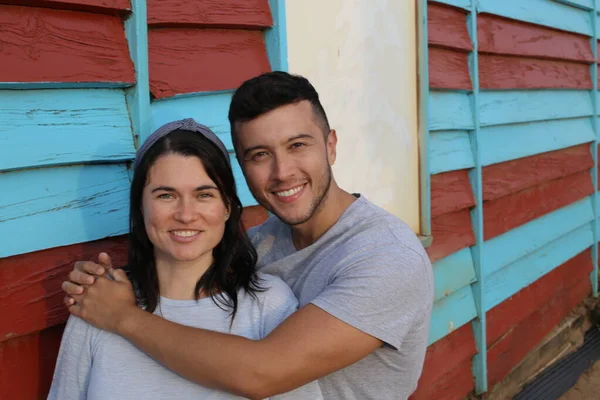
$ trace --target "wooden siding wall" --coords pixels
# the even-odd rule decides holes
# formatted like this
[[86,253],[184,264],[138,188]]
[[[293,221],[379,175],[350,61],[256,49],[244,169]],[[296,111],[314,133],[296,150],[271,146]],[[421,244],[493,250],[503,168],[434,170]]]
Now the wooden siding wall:
[[[595,250],[595,175],[596,139],[594,29],[595,10],[592,1],[562,2],[547,0],[512,1],[477,0],[475,39],[470,33],[472,4],[470,0],[428,1],[430,171],[431,175],[431,210],[433,243],[428,252],[434,264],[436,295],[429,348],[422,378],[412,399],[462,399],[475,389],[478,366],[474,356],[481,347],[487,352],[487,385],[489,389],[502,380],[546,334],[580,302],[592,293],[590,274],[594,268],[592,255]],[[483,277],[481,308],[485,313],[486,343],[479,344],[469,323],[477,318],[477,290],[472,290],[478,276]],[[482,244],[476,244],[476,207],[481,207],[483,223]],[[481,205],[476,203],[477,159],[481,164]],[[481,246],[483,257],[480,267],[473,262],[476,246]],[[478,51],[474,57],[474,43]]]
[[[282,3],[277,0],[180,1],[176,0],[147,0],[147,17],[135,19],[138,0],[65,0],[58,1],[3,0],[0,4],[0,158],[0,183],[4,189],[0,201],[0,369],[0,399],[24,400],[45,398],[50,384],[63,327],[67,316],[60,285],[76,260],[95,259],[100,251],[109,252],[117,265],[126,263],[130,163],[135,154],[136,138],[144,139],[143,123],[152,129],[169,120],[192,117],[214,129],[232,151],[226,112],[232,92],[244,80],[274,67],[286,69],[283,53],[286,39],[279,30]],[[233,161],[241,198],[245,206],[243,221],[248,228],[264,221],[268,214],[252,200],[237,163]],[[147,49],[135,38],[148,29]],[[144,105],[144,88],[148,89],[152,101]],[[144,28],[129,25],[144,20]]]

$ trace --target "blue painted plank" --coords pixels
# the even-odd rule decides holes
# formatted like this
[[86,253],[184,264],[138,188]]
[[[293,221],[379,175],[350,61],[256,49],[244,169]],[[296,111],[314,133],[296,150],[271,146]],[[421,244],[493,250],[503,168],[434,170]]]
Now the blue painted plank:
[[465,93],[455,92],[430,91],[429,104],[430,110],[429,125],[430,131],[441,130],[469,130],[474,129],[472,112],[469,95]]
[[431,2],[446,4],[453,6],[462,8],[468,10],[469,10],[471,6],[470,4],[470,0],[435,0]]
[[488,91],[480,93],[480,118],[481,126],[521,123],[557,119],[575,118],[593,115],[592,99],[589,91],[579,90],[526,90],[521,91]]
[[430,170],[432,175],[443,172],[471,168],[475,166],[468,132],[462,131],[437,131],[430,134]]
[[0,90],[30,90],[53,89],[96,89],[100,88],[109,89],[113,89],[131,87],[132,83],[122,82],[0,82]]
[[553,1],[584,10],[589,11],[594,9],[594,0],[553,0]]
[[48,168],[17,171],[0,174],[0,185],[3,189],[3,194],[0,198],[0,235],[2,242],[0,249],[0,258],[53,247],[89,241],[126,233],[128,229],[128,201],[130,183],[126,166],[114,164]]
[[592,25],[589,13],[583,10],[555,2],[546,0],[529,0],[525,1],[519,0],[478,0],[478,12],[495,14],[508,18],[546,26],[562,30],[583,34],[589,36],[593,35]]
[[573,119],[548,121],[510,125],[504,125],[481,128],[480,149],[484,166],[569,147],[580,144],[594,141],[595,137],[590,117]]
[[472,291],[470,286],[466,286],[455,292],[449,296],[435,302],[433,308],[430,325],[429,340],[430,345],[446,336],[475,318],[477,314],[476,311]]
[[65,89],[59,90],[0,91],[0,170],[4,170],[74,163],[129,160],[135,156],[131,126],[123,90],[96,89]]
[[594,219],[591,196],[536,219],[492,239],[484,243],[486,258],[482,271],[485,276],[491,275],[505,266],[539,249],[560,237],[588,223]]
[[474,267],[470,249],[465,248],[433,263],[435,290],[434,300],[436,301],[446,297],[458,290],[476,281]]
[[285,0],[269,0],[269,4],[271,9],[271,13],[273,17],[273,26],[265,31],[265,36],[266,48],[272,71],[273,70],[288,71],[287,37],[286,28],[286,17]]
[[586,249],[593,245],[592,225],[588,223],[556,240],[536,251],[498,271],[487,278],[484,298],[486,311],[491,309],[522,289],[528,286],[546,274]]
[[[429,157],[430,149],[430,101],[429,74],[428,67],[429,63],[428,46],[419,45],[417,54],[418,62],[418,118],[419,122],[418,127],[419,177],[420,182],[419,189],[420,225],[420,235],[423,243],[426,239],[430,244],[432,235],[431,224],[431,177]],[[417,5],[417,37],[419,37],[422,43],[428,43],[428,4],[426,0]]]

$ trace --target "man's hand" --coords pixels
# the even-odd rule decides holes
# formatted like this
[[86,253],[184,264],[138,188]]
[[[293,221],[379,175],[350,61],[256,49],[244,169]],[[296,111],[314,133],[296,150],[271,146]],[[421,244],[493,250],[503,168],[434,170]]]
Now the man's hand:
[[91,261],[77,261],[74,266],[73,270],[69,274],[68,281],[64,281],[62,284],[62,290],[68,295],[64,298],[64,302],[67,307],[74,305],[76,301],[71,297],[74,295],[80,295],[84,293],[84,288],[93,284],[98,276],[103,276],[109,270],[112,268],[112,262],[110,256],[106,253],[100,253],[98,257],[98,264]]
[[112,279],[102,276],[96,277],[93,285],[86,287],[84,294],[72,295],[75,303],[69,306],[70,313],[85,320],[97,328],[116,333],[120,325],[130,313],[139,311],[136,302],[135,296],[132,285],[128,279],[125,272],[121,269],[115,269],[109,268],[108,273]]

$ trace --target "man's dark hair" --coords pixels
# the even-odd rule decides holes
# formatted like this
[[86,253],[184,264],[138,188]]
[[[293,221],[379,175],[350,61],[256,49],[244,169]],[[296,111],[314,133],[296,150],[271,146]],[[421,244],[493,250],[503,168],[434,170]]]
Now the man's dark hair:
[[268,112],[280,107],[306,100],[311,103],[314,115],[322,126],[324,137],[328,134],[330,128],[326,114],[319,100],[319,95],[308,79],[298,75],[294,75],[280,71],[274,71],[257,76],[246,81],[237,89],[232,98],[228,115],[231,128],[231,135],[234,148],[237,153],[237,136],[236,127],[238,123],[250,121]]

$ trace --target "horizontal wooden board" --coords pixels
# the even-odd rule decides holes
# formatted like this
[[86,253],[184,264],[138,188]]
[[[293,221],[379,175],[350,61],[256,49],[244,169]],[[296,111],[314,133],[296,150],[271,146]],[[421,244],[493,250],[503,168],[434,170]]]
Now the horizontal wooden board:
[[582,171],[575,174],[547,182],[535,187],[529,188],[489,202],[484,202],[484,238],[488,240],[537,218],[589,196],[594,192],[591,174],[587,171]]
[[469,285],[453,293],[449,296],[435,302],[433,308],[430,327],[429,340],[429,344],[433,344],[469,322],[476,317],[477,313],[475,307],[472,289]]
[[133,64],[130,58],[123,22],[120,17],[81,12],[57,10],[43,8],[0,5],[0,56],[3,66],[0,70],[0,82],[77,82],[85,86],[85,82],[111,82],[119,86],[133,84],[135,80]]
[[571,6],[585,10],[590,11],[594,9],[594,1],[596,0],[553,0],[563,4]]
[[266,221],[268,217],[268,213],[267,213],[266,209],[261,206],[251,206],[243,208],[242,217],[242,223],[245,229],[247,230]]
[[150,88],[152,95],[156,98],[170,97],[178,94],[235,89],[245,80],[270,70],[263,33],[259,31],[215,29],[156,29],[148,32]]
[[453,364],[453,368],[446,374],[442,376],[436,381],[419,384],[414,394],[409,397],[409,400],[428,400],[432,399],[461,400],[465,399],[469,393],[473,391],[474,387],[474,379],[472,369],[472,360],[465,360],[458,364]]
[[484,90],[513,89],[593,89],[590,68],[588,64],[567,61],[547,60],[498,55],[480,54],[478,58],[479,64],[479,76],[480,88]]
[[484,296],[484,309],[487,311],[534,282],[571,258],[593,245],[592,225],[588,224],[576,230],[532,253],[487,277]]
[[465,51],[472,51],[472,46],[471,41],[467,27],[467,13],[463,10],[457,8],[435,3],[429,3],[428,8],[428,38],[429,44],[447,48]]
[[491,388],[503,379],[541,340],[584,299],[591,293],[591,282],[587,277],[566,290],[558,291],[547,299],[541,307],[533,312],[530,316],[510,331],[490,348],[487,355],[488,365],[488,382]]
[[433,263],[435,288],[434,300],[436,301],[448,296],[460,289],[476,281],[474,266],[470,248],[466,248],[443,258]]
[[[63,303],[64,293],[61,289],[62,282],[67,279],[68,274],[76,261],[85,260],[96,261],[100,252],[105,252],[110,255],[114,266],[118,267],[126,265],[127,259],[127,243],[125,236],[54,248],[0,259],[0,313],[4,316],[0,320],[0,342],[19,336],[30,334],[65,322],[69,314]],[[61,228],[55,228],[56,233]]]
[[0,343],[0,392],[2,399],[13,400],[46,399],[51,383],[64,326],[62,325],[23,337]]
[[470,10],[471,8],[471,0],[429,0],[428,2],[429,6],[437,4],[446,4],[451,6],[458,7],[463,9]]
[[[118,89],[63,89],[53,90],[0,91],[0,171],[23,168],[76,163],[106,161],[120,161],[134,159],[135,153],[130,120],[124,92]],[[25,151],[16,151],[16,149],[28,149]]]
[[8,4],[35,7],[41,7],[65,10],[81,11],[114,15],[124,14],[131,11],[130,0],[2,0],[1,4]]
[[486,127],[481,129],[479,140],[482,163],[485,166],[569,147],[594,141],[595,136],[590,117],[573,119],[547,121],[531,123]]
[[474,129],[474,127],[470,97],[467,93],[462,92],[440,91],[430,91],[429,100],[429,131],[444,130],[469,130]]
[[468,132],[462,131],[439,131],[430,133],[430,147],[429,151],[430,169],[431,174],[464,169],[471,168],[475,166]]
[[589,143],[544,153],[484,167],[482,172],[483,182],[483,201],[493,200],[518,191],[538,185],[544,182],[573,174],[577,172],[592,168],[594,164],[591,153]]
[[0,174],[0,186],[5,188],[5,195],[0,198],[0,235],[3,239],[3,244],[0,248],[0,258],[58,246],[89,241],[122,234],[128,231],[129,175],[125,165],[91,165],[18,171]]
[[252,29],[264,29],[273,25],[269,4],[267,0],[211,0],[195,1],[169,0],[148,0],[147,4],[148,16],[148,24],[151,28],[160,27],[186,27],[219,28]]
[[465,209],[432,218],[432,231],[433,241],[432,245],[427,248],[427,252],[432,262],[438,260],[462,249],[472,246],[475,242],[473,230],[471,223],[470,211]]
[[499,54],[529,57],[539,58],[594,62],[593,54],[589,37],[520,21],[507,19],[493,15],[485,14],[479,16],[477,20],[478,40],[478,49],[480,53]]
[[541,308],[552,298],[568,290],[574,284],[589,278],[589,274],[593,268],[590,250],[586,250],[566,262],[490,310],[486,315],[487,329],[487,345],[491,346],[514,327],[520,323],[537,310]]
[[472,86],[468,64],[468,54],[464,52],[429,46],[429,82],[431,90],[432,89],[472,90]]
[[478,0],[478,12],[484,13],[494,14],[516,20],[520,20],[569,32],[573,32],[589,36],[593,36],[593,29],[590,16],[588,12],[553,1],[543,0],[529,0],[525,2],[518,0],[506,0],[502,1],[492,0]]
[[536,219],[492,239],[484,242],[484,256],[487,260],[482,267],[482,273],[486,276],[493,274],[502,268],[536,251],[585,225],[587,227],[594,217],[592,205],[592,199],[588,197]]
[[430,179],[430,188],[431,216],[433,218],[443,214],[456,211],[474,206],[475,202],[472,189],[470,183],[467,170],[459,170],[432,175]]
[[579,90],[522,90],[518,91],[482,91],[479,96],[480,114],[480,126],[484,126],[530,122],[558,119],[565,119],[589,116],[593,115],[592,98],[589,91]]

